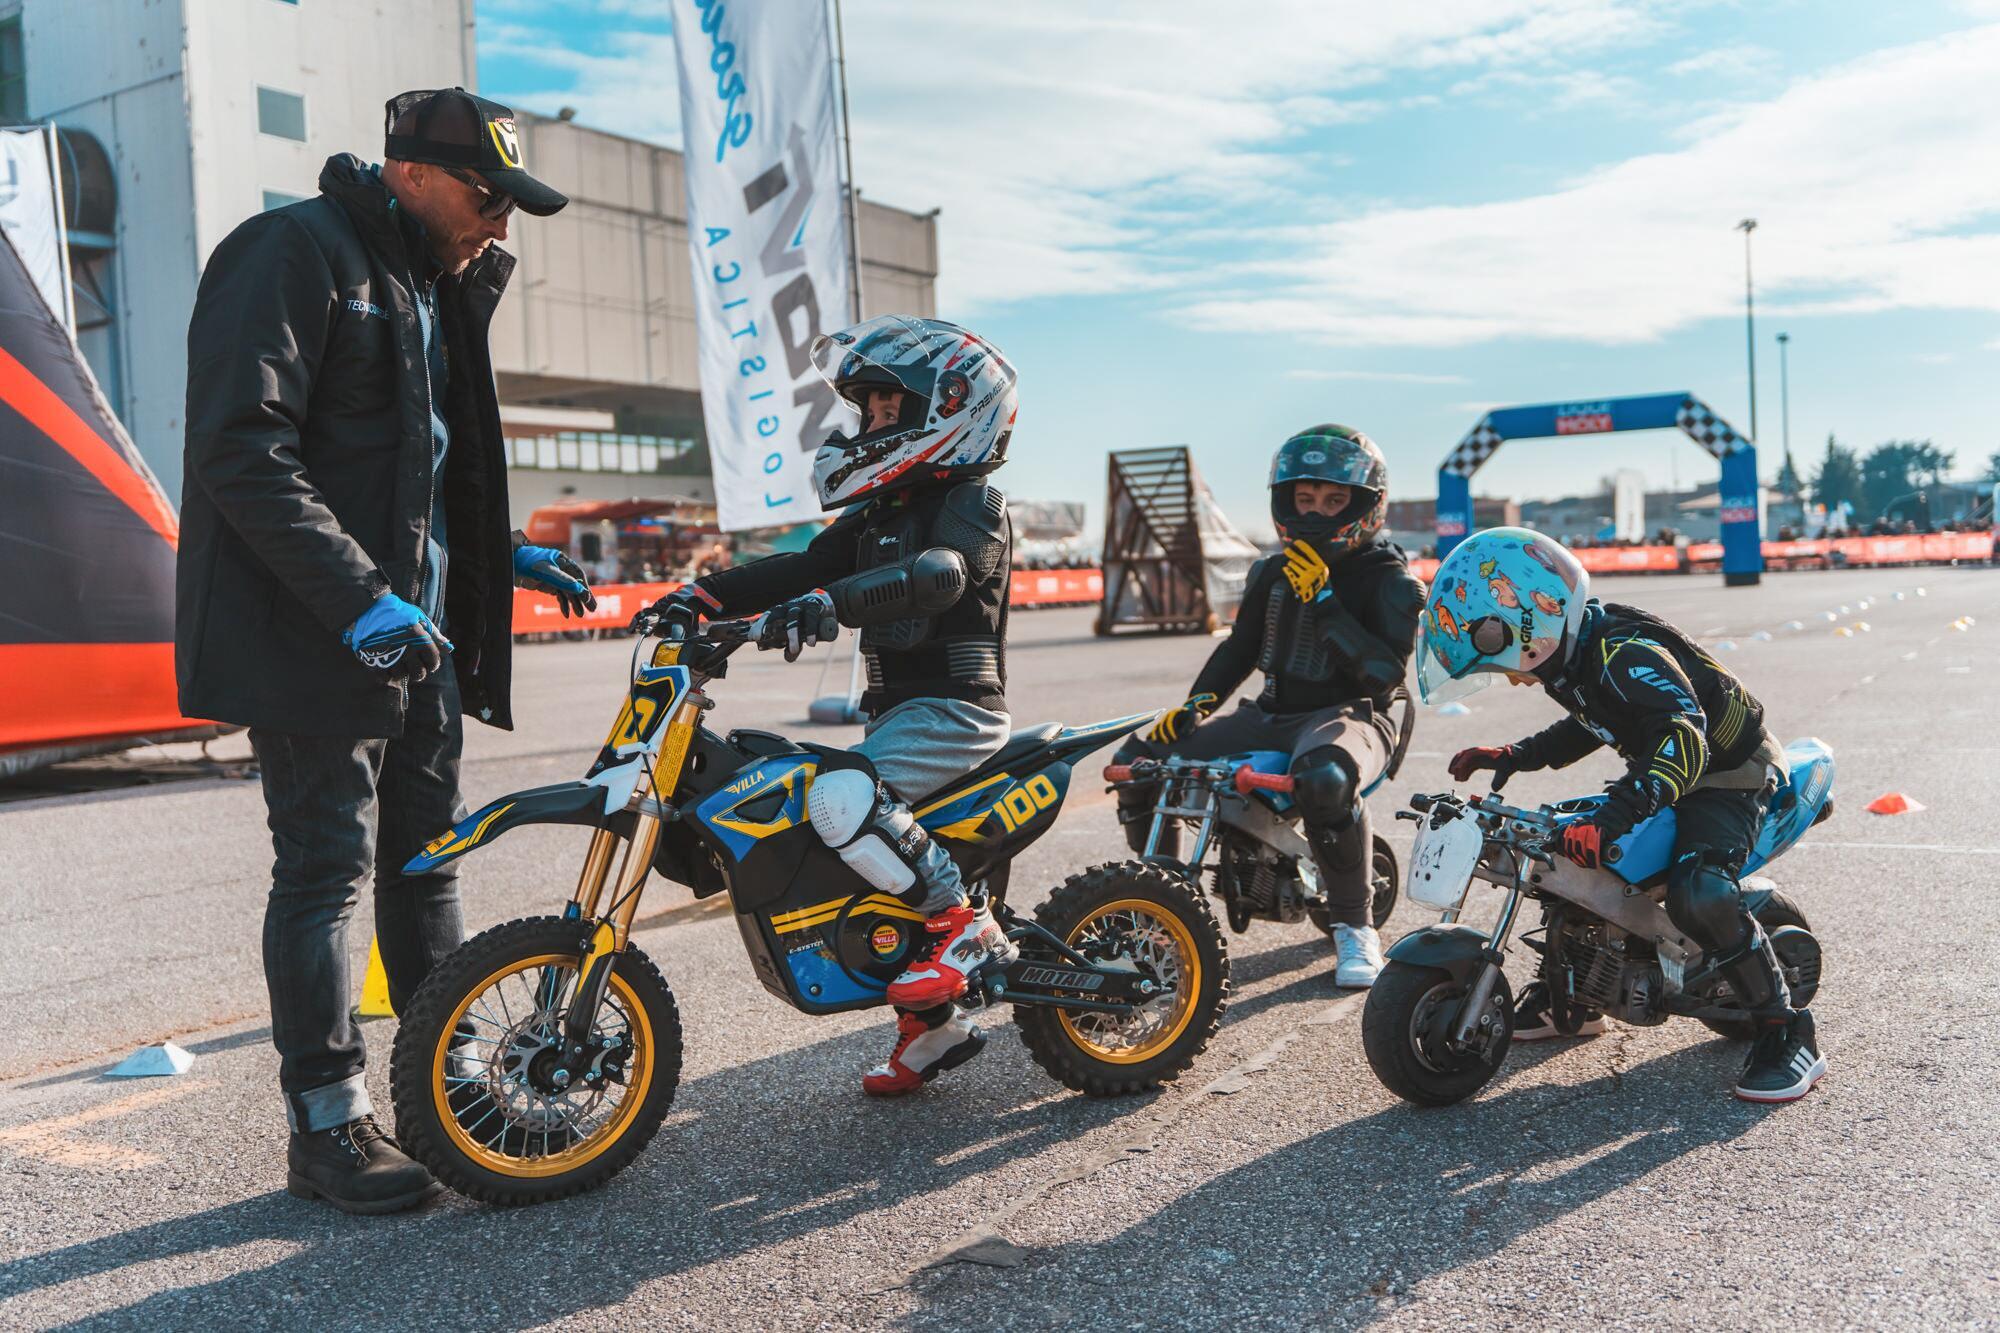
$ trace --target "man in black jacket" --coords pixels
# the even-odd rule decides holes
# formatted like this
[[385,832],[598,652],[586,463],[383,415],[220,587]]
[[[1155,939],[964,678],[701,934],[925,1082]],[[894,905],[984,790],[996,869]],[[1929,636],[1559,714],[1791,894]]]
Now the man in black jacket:
[[461,711],[508,729],[512,591],[517,582],[559,595],[567,612],[594,604],[580,570],[556,551],[526,545],[509,531],[503,444],[486,332],[515,260],[497,247],[514,206],[545,216],[568,201],[524,172],[510,110],[457,89],[403,94],[389,103],[383,168],[340,154],[324,165],[320,197],[246,220],[209,257],[190,322],[184,500],[178,565],[176,662],[184,713],[246,725],[259,761],[276,856],[262,947],[290,1128],[288,1189],[358,1213],[408,1208],[436,1186],[375,1124],[363,1078],[364,1044],[353,1023],[347,926],[362,883],[374,876],[376,928],[392,1001],[399,1009],[463,934],[453,870],[406,879],[399,869],[430,835],[457,819]]
[[[1199,673],[1185,702],[1167,712],[1147,734],[1120,747],[1119,760],[1175,754],[1200,760],[1264,749],[1290,752],[1296,799],[1335,927],[1337,985],[1369,987],[1384,964],[1372,917],[1371,828],[1362,795],[1382,774],[1395,747],[1388,709],[1413,652],[1425,587],[1408,570],[1406,553],[1380,536],[1386,512],[1387,466],[1373,440],[1349,427],[1325,423],[1300,432],[1282,444],[1273,461],[1269,490],[1274,524],[1288,548],[1252,567],[1233,628]],[[1123,788],[1119,816],[1134,850],[1143,851],[1150,827],[1153,792]],[[1263,691],[1227,716],[1204,722],[1255,667],[1266,673]]]

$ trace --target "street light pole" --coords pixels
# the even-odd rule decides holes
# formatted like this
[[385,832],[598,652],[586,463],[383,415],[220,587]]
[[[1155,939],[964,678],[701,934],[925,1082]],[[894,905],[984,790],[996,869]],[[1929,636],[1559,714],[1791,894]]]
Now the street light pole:
[[1746,343],[1747,350],[1750,418],[1750,438],[1754,445],[1758,437],[1756,388],[1754,321],[1754,303],[1751,262],[1751,234],[1759,224],[1755,218],[1745,218],[1736,225],[1736,229],[1743,231],[1745,238]]
[[1788,347],[1789,337],[1788,332],[1780,332],[1775,336],[1780,349],[1781,361],[1781,418],[1782,440],[1785,459],[1788,469],[1793,465],[1789,439]]

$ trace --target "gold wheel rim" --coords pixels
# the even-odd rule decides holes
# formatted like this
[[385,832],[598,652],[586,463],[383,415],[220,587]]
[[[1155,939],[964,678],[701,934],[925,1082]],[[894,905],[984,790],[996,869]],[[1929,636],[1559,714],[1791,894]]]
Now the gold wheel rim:
[[[517,1023],[501,988],[509,978],[535,973],[528,996],[541,984],[542,969],[559,967],[564,997],[574,997],[580,956],[550,953],[505,963],[469,990],[439,1034],[432,1064],[433,1103],[448,1142],[461,1154],[484,1169],[516,1179],[542,1179],[565,1174],[594,1160],[622,1138],[644,1105],[654,1075],[655,1049],[649,1017],[629,983],[614,970],[600,1015],[614,1011],[623,1017],[630,1046],[624,1095],[611,1106],[609,1115],[592,1124],[589,1116],[598,1103],[580,1109],[565,1098],[548,1098],[530,1089],[522,1095],[553,1110],[557,1104],[582,1111],[582,1119],[572,1120],[558,1110],[564,1129],[589,1128],[578,1141],[562,1150],[524,1158],[501,1150],[508,1130],[522,1128],[512,1112],[531,1109],[493,1096],[494,1061],[519,1048],[509,1040],[545,1011],[549,1025],[559,1025],[568,1005],[563,1001],[550,1011],[525,1010]],[[502,1032],[500,1039],[481,1034],[467,1059],[483,1061],[483,1080],[448,1074],[453,1041],[462,1022]],[[486,1108],[471,1126],[463,1125],[449,1101],[454,1088],[484,1085],[485,1095],[473,1105]],[[490,991],[499,997],[497,1010],[490,1005],[474,1014]],[[539,1131],[523,1130],[523,1142],[531,1141]],[[551,1138],[542,1134],[545,1148]]]
[[1142,939],[1141,949],[1155,965],[1170,962],[1171,968],[1160,968],[1171,987],[1136,1014],[1124,1016],[1056,1010],[1063,1031],[1077,1047],[1094,1060],[1125,1066],[1145,1062],[1171,1046],[1190,1024],[1203,979],[1201,961],[1192,932],[1178,915],[1146,899],[1126,898],[1100,906],[1074,927],[1065,941],[1072,949],[1122,916],[1121,926]]

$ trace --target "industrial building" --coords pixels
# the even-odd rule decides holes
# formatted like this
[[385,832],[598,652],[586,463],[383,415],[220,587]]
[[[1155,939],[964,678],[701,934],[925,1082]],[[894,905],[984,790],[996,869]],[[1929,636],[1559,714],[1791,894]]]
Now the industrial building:
[[[207,255],[247,215],[313,195],[322,162],[337,151],[379,157],[384,100],[405,88],[477,85],[474,3],[456,0],[0,0],[0,123],[56,123],[62,134],[79,343],[140,451],[177,503],[180,491],[187,320]],[[514,518],[549,500],[661,495],[709,498],[680,152],[568,121],[560,108],[517,107],[519,137],[534,174],[572,197],[572,205],[550,219],[516,216],[507,246],[522,260],[495,323],[492,346],[509,447]],[[864,310],[935,314],[936,217],[862,202],[859,220]]]

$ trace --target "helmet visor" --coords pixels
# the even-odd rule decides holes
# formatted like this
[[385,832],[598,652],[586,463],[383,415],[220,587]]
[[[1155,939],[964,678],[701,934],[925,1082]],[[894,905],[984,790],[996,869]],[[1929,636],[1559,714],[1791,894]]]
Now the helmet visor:
[[1305,435],[1291,439],[1275,458],[1269,484],[1273,487],[1303,480],[1314,480],[1372,489],[1379,485],[1377,455],[1349,438],[1331,435]]
[[1418,684],[1420,696],[1426,704],[1436,705],[1464,697],[1490,685],[1494,672],[1523,669],[1516,630],[1505,617],[1489,614],[1467,622],[1461,619],[1434,593],[1421,620],[1418,653]]

